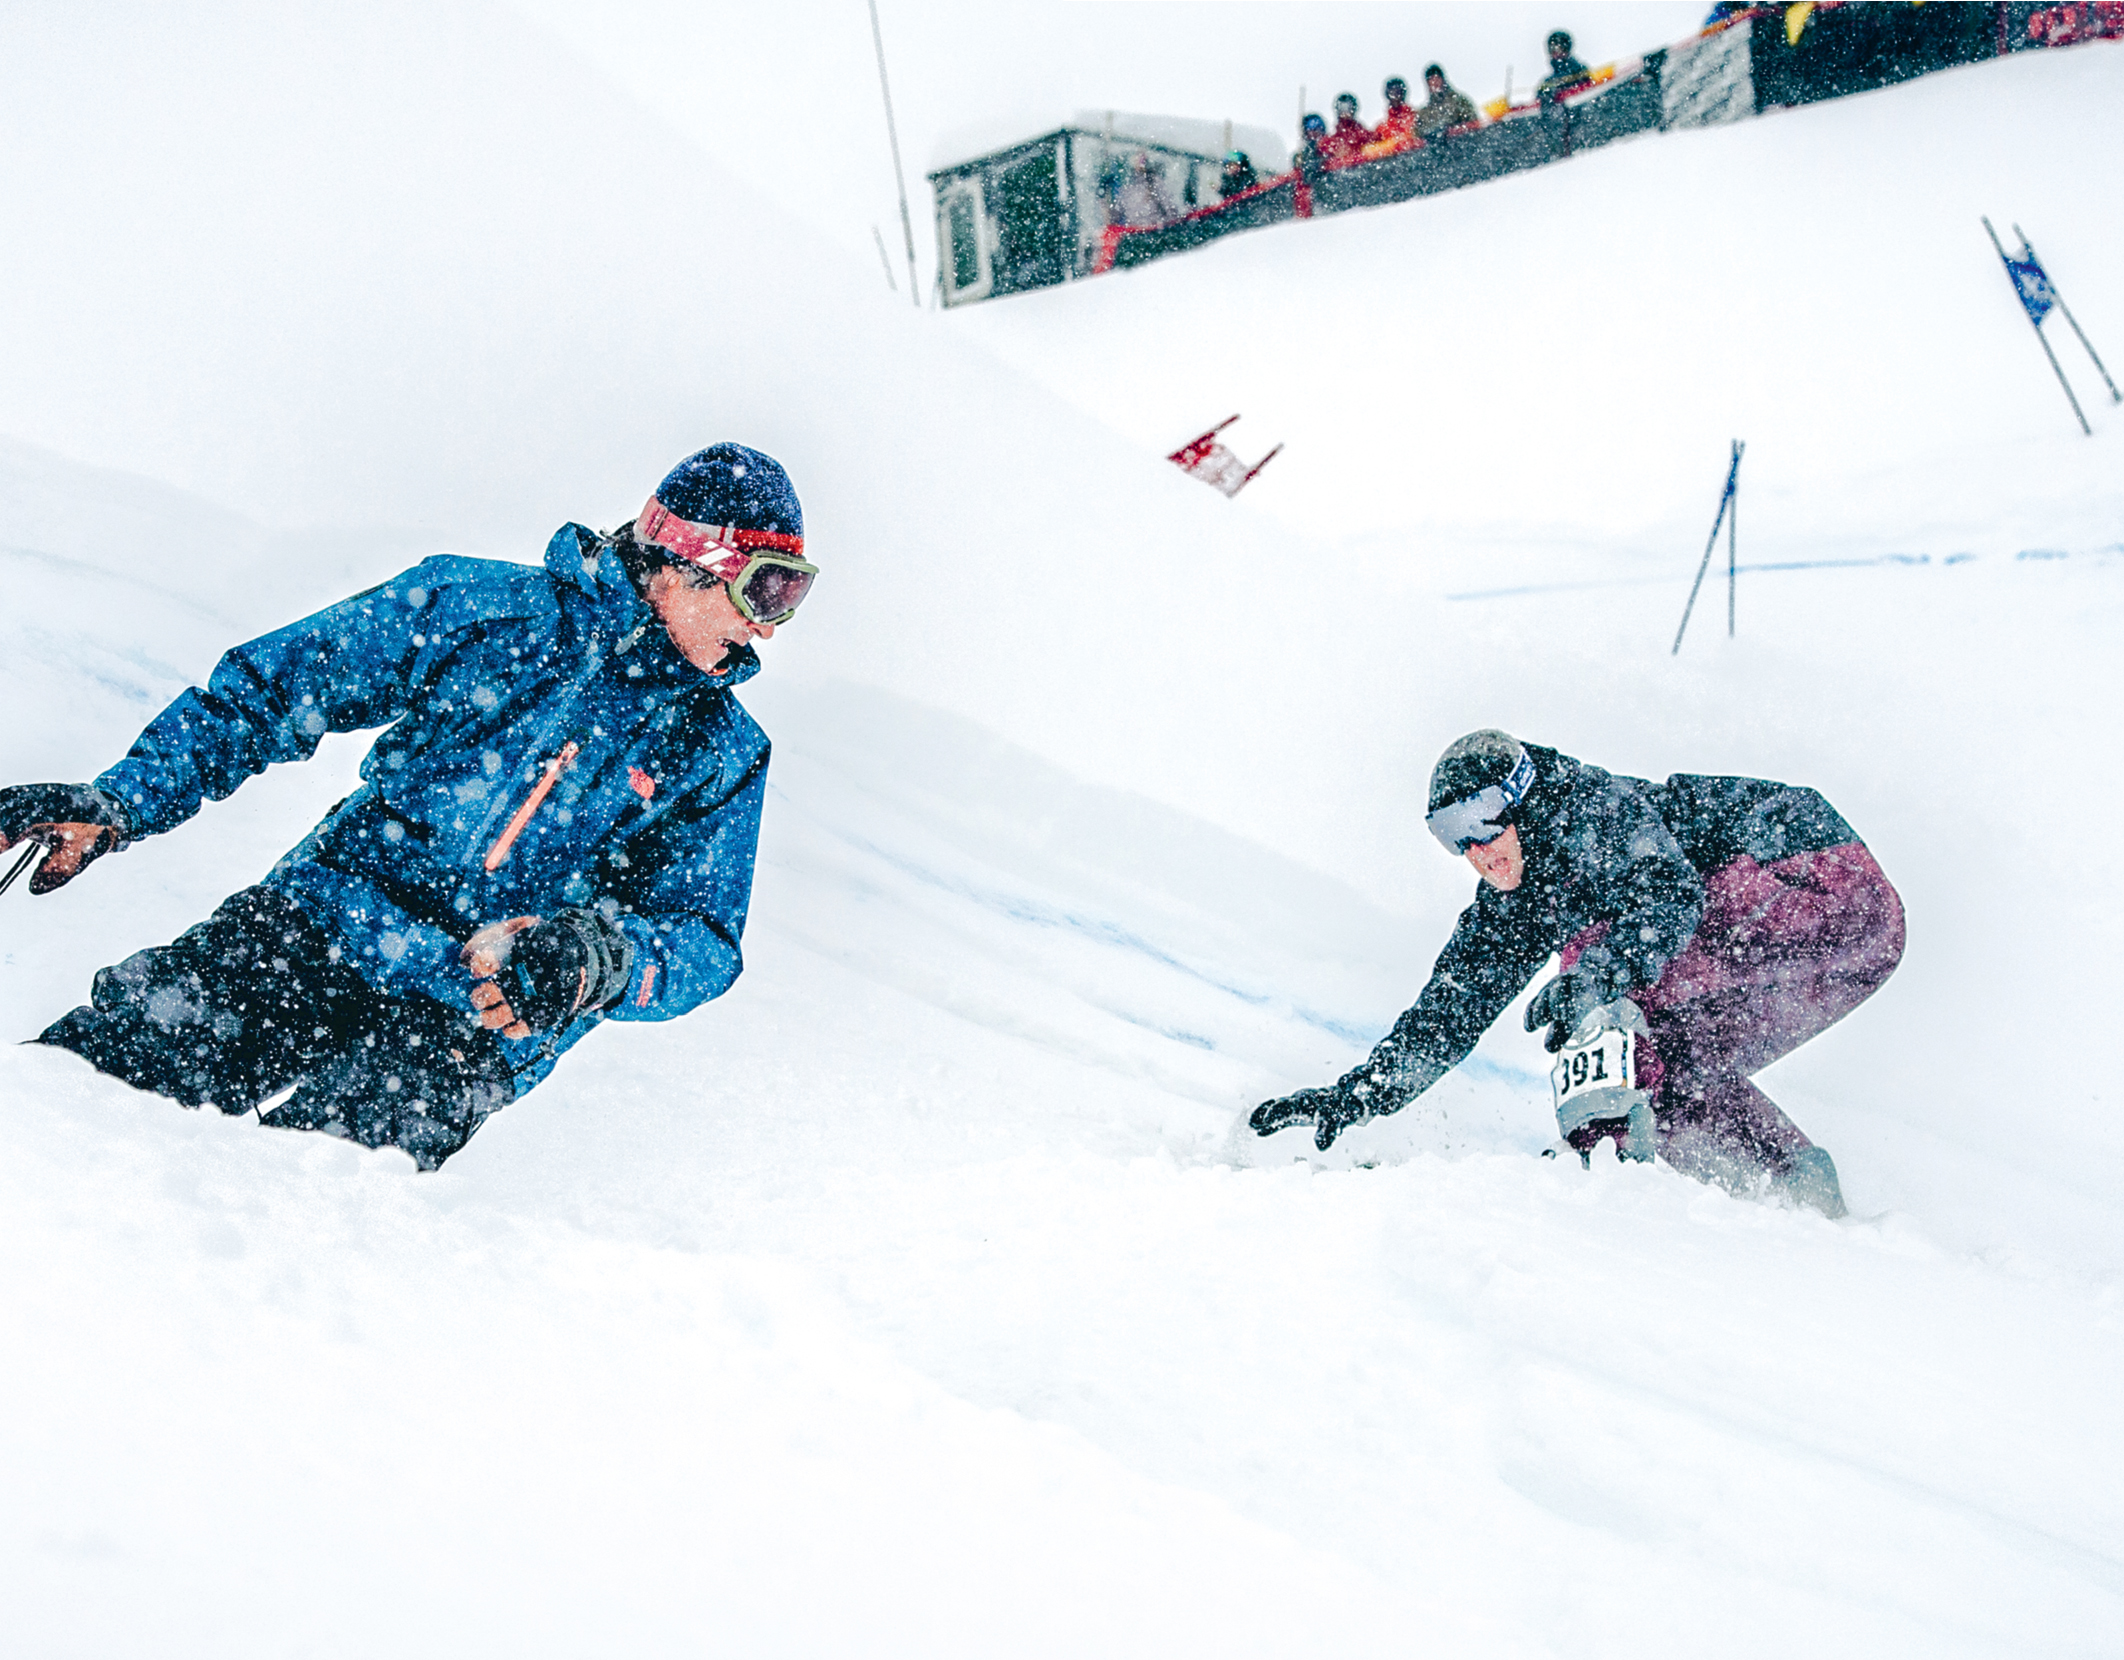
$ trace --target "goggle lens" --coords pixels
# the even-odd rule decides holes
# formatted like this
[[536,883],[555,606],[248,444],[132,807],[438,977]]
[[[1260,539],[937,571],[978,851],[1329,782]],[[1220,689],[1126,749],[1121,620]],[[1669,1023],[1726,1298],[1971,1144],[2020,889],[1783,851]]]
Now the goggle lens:
[[1472,796],[1450,804],[1427,816],[1426,825],[1442,845],[1457,856],[1463,856],[1471,847],[1487,843],[1502,834],[1507,827],[1504,821],[1514,803],[1500,787],[1490,786]]
[[767,625],[779,624],[793,614],[807,594],[815,578],[815,571],[763,560],[756,564],[733,591],[752,621]]

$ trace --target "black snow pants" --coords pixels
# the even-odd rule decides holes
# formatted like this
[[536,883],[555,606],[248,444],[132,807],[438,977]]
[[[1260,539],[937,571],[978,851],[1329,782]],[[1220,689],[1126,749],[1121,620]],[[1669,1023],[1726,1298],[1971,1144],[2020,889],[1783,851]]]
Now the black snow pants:
[[319,1131],[372,1146],[396,1145],[430,1171],[461,1148],[487,1116],[513,1098],[512,1080],[497,1039],[468,1014],[423,997],[391,998],[362,979],[301,908],[271,887],[253,886],[227,899],[210,918],[163,947],[146,949],[96,975],[90,1004],[76,1008],[40,1034],[39,1042],[75,1051],[108,1075],[195,1108],[210,1102],[231,1116],[252,1110],[292,1087],[293,1093],[260,1115],[265,1125]]

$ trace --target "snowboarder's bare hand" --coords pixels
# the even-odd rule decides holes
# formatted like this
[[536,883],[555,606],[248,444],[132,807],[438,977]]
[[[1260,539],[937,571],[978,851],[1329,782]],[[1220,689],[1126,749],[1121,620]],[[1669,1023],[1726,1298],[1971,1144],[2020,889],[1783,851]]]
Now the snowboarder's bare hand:
[[503,992],[493,979],[507,960],[515,936],[536,925],[541,919],[533,915],[509,919],[480,929],[462,948],[462,961],[476,982],[471,994],[472,1003],[480,1012],[482,1025],[512,1039],[529,1038],[533,1031],[510,1007]]

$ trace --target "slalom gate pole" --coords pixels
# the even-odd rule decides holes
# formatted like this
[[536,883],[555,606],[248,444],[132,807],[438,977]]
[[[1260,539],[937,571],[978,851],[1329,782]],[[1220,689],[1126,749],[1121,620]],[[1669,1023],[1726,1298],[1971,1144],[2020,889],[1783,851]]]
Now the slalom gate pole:
[[[2124,402],[2124,398],[2093,347],[2064,301],[2046,267],[2044,273],[2057,308],[2064,316],[2110,390],[2113,402]],[[2021,242],[2024,253],[2029,260],[2041,264],[2021,229],[2016,223],[2012,228]]]
[[1274,448],[1248,470],[1241,482],[1241,488],[1256,477],[1285,445],[1279,442]]
[[1721,529],[1725,522],[1729,506],[1734,502],[1737,486],[1737,471],[1745,445],[1735,439],[1729,470],[1720,499],[1718,511],[1670,654],[1677,655]]
[[[2038,321],[2030,314],[2031,326],[2085,435],[2091,436],[2091,429]],[[1987,216],[1982,218],[1982,222],[2003,264],[2007,265],[2009,280],[2013,281],[2011,265]],[[2020,298],[2019,283],[2014,283],[2016,298]],[[2023,312],[2027,315],[2027,307],[2023,302]]]
[[1729,550],[1729,639],[1736,637],[1737,601],[1737,470],[1741,450],[1745,447],[1736,439],[1734,443],[1732,492],[1727,523]]
[[886,63],[876,0],[869,0],[869,7],[899,201],[910,279],[910,299],[918,313],[922,307],[910,213],[886,69]]
[[879,228],[874,223],[873,228],[874,239],[888,282],[889,288],[896,294],[897,284]]

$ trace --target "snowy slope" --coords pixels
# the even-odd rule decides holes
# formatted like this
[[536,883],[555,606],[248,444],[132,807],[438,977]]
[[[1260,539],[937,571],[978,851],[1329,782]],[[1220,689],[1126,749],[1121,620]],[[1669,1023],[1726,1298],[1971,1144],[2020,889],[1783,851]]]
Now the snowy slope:
[[[2097,343],[2124,334],[2124,239],[2099,184],[2054,157],[2111,153],[2124,136],[2116,49],[2100,46],[1968,66],[1884,91],[1714,128],[1635,138],[1545,168],[1437,197],[1239,236],[1115,277],[960,311],[952,325],[1150,446],[1241,408],[1257,448],[1283,438],[1290,448],[1250,489],[1252,503],[1295,525],[1372,534],[1429,565],[1562,542],[1685,543],[1715,494],[1728,436],[1751,441],[1751,532],[1784,544],[1913,551],[2109,541],[2124,489],[2107,448],[2051,442],[2077,430],[1984,235],[1979,216],[2025,227]],[[2058,350],[2092,414],[2107,395],[2059,318]]]
[[[1,1599],[26,1653],[1486,1653],[2103,1653],[2124,1621],[2124,1454],[2112,1413],[2124,1244],[2105,975],[2119,925],[2109,732],[2120,574],[2115,417],[2089,443],[2002,390],[1943,414],[1929,344],[2002,324],[1997,384],[2040,368],[2003,291],[1901,285],[1894,238],[1842,242],[1860,288],[1898,285],[1908,435],[1872,461],[1849,453],[1877,383],[1772,331],[1711,334],[1672,321],[1785,306],[1761,197],[1701,189],[1705,165],[1766,182],[1820,164],[1815,124],[1848,120],[1836,189],[1953,229],[1972,157],[1914,151],[1892,112],[1979,137],[2004,201],[2052,256],[2090,328],[2124,307],[2020,199],[2095,235],[2100,192],[2043,166],[2062,136],[2100,139],[2099,51],[1985,71],[1728,133],[1632,147],[1401,215],[1364,215],[965,318],[911,318],[822,262],[730,256],[807,234],[495,11],[8,24],[11,251],[0,456],[8,779],[90,772],[229,640],[445,544],[527,558],[561,517],[615,523],[685,447],[737,433],[789,454],[829,576],[748,697],[777,745],[746,977],[718,1006],[670,1027],[600,1034],[441,1173],[140,1098],[44,1051],[0,1050]],[[1318,1161],[1233,1139],[1252,1100],[1343,1067],[1413,994],[1469,883],[1421,834],[1420,776],[1447,737],[1494,721],[1628,770],[1739,769],[1819,783],[1869,837],[1911,908],[1911,955],[1881,997],[1767,1079],[1845,1168],[1850,1222],[1739,1204],[1662,1172],[1552,1164],[1538,1058],[1509,1017],[1454,1080]],[[1575,427],[1531,388],[1478,466],[1530,447],[1533,503],[1411,545],[1404,469],[1306,432],[1281,498],[1231,506],[1159,465],[1149,428],[1201,363],[1185,330],[1136,333],[1129,307],[1275,312],[1283,339],[1253,367],[1285,418],[1407,348],[1289,297],[1415,255],[1442,210],[1499,257],[1564,184],[1587,226],[1552,281],[1448,287],[1454,339],[1512,351],[1533,305],[1604,295],[1617,341],[1669,336],[1657,398],[1619,357]],[[20,1036],[78,999],[93,968],[174,932],[259,871],[343,790],[361,747],[346,739],[52,897],[0,909],[0,1013]],[[1734,643],[1710,600],[1678,661],[1665,656],[1729,427],[1750,438],[1749,559],[1814,567],[1750,574]],[[159,200],[132,234],[152,295],[111,269],[90,186]],[[1693,232],[1650,289],[1622,207]],[[1089,338],[1126,366],[1106,407],[1066,360]],[[1733,350],[1753,404],[1707,408]],[[154,131],[147,184],[109,171]]]

